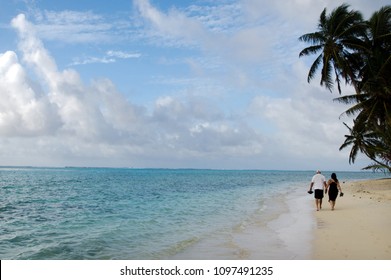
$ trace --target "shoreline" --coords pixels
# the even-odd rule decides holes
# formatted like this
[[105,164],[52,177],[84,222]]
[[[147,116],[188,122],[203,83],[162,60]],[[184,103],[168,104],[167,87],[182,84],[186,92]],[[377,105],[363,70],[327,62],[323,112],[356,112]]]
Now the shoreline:
[[391,179],[387,178],[386,179],[366,180],[360,181],[344,182],[340,185],[345,196],[337,198],[335,210],[332,212],[328,201],[328,197],[326,194],[323,203],[322,210],[314,213],[316,221],[314,232],[312,259],[317,260],[391,260]]
[[312,236],[315,225],[315,220],[308,202],[308,196],[302,194],[302,189],[296,185],[291,187],[289,192],[285,194],[278,194],[270,199],[263,201],[263,206],[251,216],[230,230],[223,232],[218,232],[203,238],[190,246],[183,251],[169,257],[168,259],[184,260],[305,260],[311,258],[312,248],[308,244]]

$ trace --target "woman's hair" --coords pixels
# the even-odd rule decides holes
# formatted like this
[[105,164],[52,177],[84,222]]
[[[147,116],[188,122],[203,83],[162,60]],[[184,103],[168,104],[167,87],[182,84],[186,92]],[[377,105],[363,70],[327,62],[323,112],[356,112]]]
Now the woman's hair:
[[333,173],[332,172],[331,177],[335,182],[339,182],[338,181],[337,177],[335,173]]

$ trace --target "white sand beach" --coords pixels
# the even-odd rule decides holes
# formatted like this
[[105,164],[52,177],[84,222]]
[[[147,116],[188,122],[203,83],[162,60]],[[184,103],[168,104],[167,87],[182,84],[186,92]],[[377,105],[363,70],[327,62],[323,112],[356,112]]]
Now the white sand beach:
[[379,180],[348,182],[341,184],[344,196],[337,198],[335,211],[331,211],[327,196],[325,197],[322,210],[315,213],[316,217],[316,225],[315,229],[313,259],[330,260],[391,260],[391,179],[383,179]]

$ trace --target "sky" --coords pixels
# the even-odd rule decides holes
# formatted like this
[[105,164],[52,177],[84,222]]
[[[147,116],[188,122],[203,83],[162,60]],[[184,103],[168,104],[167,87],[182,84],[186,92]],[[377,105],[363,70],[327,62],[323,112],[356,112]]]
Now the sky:
[[[306,46],[297,39],[302,35],[316,30],[318,18],[324,7],[329,11],[343,3],[335,0],[277,0],[273,1],[253,0],[201,0],[189,1],[123,0],[107,1],[85,0],[54,1],[50,0],[0,0],[0,166],[74,166],[152,168],[271,169],[286,170],[359,170],[369,163],[364,157],[359,157],[354,165],[349,164],[349,149],[338,151],[348,132],[343,122],[351,123],[351,119],[341,114],[349,107],[332,101],[340,95],[319,86],[319,74],[311,83],[307,83],[307,74],[314,57],[299,58],[299,52]],[[349,4],[369,18],[372,13],[387,4],[388,0],[350,0]],[[355,91],[349,85],[343,88],[343,94],[351,94]]]

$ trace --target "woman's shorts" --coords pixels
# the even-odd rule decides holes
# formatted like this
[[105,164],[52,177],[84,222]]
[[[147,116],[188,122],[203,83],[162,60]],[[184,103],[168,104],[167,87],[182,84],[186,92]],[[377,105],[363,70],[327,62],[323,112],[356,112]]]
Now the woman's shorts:
[[324,191],[321,189],[315,189],[315,191],[314,195],[315,199],[322,199],[324,196]]

